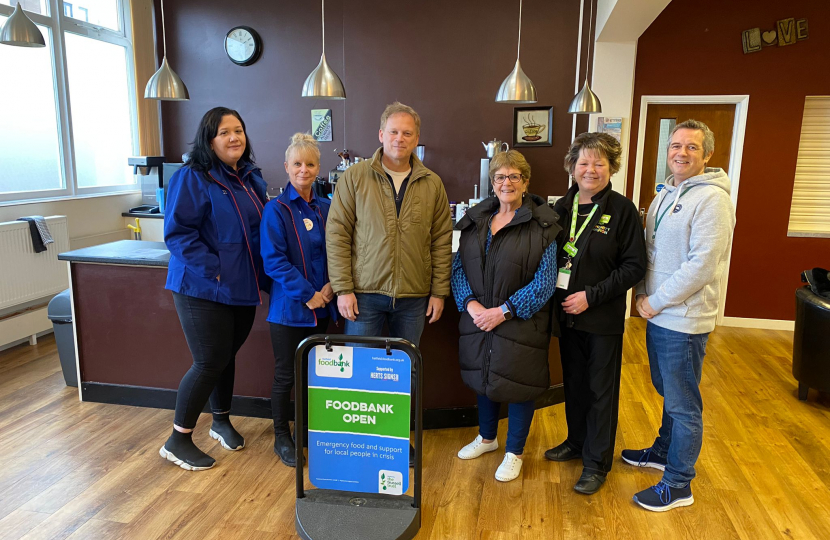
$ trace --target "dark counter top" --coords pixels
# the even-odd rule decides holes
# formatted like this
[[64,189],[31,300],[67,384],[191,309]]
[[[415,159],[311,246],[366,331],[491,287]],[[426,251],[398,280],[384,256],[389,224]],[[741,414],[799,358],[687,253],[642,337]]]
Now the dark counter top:
[[115,242],[76,250],[59,254],[57,259],[73,262],[80,262],[106,264],[147,266],[158,267],[167,267],[169,262],[170,254],[164,242],[157,242],[134,240],[123,240]]
[[135,217],[143,219],[145,218],[150,219],[164,219],[164,214],[160,213],[149,214],[147,213],[125,212],[122,212],[122,217]]
[[167,267],[170,254],[164,242],[158,242],[131,240],[123,240],[115,242],[62,253],[58,255],[58,259],[72,262],[123,265],[130,265],[160,267]]

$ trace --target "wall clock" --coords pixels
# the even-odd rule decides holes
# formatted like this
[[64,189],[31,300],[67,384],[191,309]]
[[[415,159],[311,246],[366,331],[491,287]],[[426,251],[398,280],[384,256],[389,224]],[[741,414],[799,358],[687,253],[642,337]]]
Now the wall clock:
[[231,29],[226,35],[224,41],[224,48],[230,60],[234,63],[240,66],[247,66],[253,64],[258,60],[262,50],[262,39],[254,29],[246,26],[238,26]]

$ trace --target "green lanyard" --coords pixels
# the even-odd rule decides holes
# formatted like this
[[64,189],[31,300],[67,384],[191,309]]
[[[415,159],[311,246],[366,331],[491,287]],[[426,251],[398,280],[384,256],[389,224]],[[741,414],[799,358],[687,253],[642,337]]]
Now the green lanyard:
[[578,193],[574,198],[570,231],[569,240],[562,249],[572,257],[574,257],[578,251],[575,244],[589,223],[592,217],[598,208],[599,204],[595,204],[593,208],[586,218],[578,232],[576,232],[576,225],[578,213]]
[[[693,186],[687,186],[680,194],[677,198],[674,204],[667,207],[663,212],[655,221],[652,237],[653,241],[655,239],[658,228],[666,214],[670,209],[676,206],[677,201],[685,195]],[[658,208],[659,211],[659,205]]]

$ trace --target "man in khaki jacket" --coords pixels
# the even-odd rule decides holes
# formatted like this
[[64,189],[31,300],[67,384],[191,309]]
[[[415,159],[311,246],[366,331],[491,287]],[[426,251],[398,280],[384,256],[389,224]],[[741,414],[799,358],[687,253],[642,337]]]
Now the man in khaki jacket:
[[381,334],[385,321],[388,325],[391,336],[404,338],[418,346],[426,316],[431,324],[441,317],[445,299],[450,293],[452,227],[447,196],[441,179],[412,154],[418,143],[420,131],[420,117],[412,108],[397,102],[386,108],[381,117],[379,139],[383,146],[372,157],[349,168],[337,184],[326,226],[326,244],[330,279],[340,314],[346,319],[345,334],[376,337]]

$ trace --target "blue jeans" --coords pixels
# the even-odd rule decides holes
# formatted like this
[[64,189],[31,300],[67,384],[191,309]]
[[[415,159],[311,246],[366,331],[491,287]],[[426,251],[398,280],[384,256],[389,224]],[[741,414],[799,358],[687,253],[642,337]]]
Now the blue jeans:
[[703,428],[702,415],[703,406],[699,386],[706,346],[709,334],[688,334],[663,328],[648,321],[646,333],[646,338],[652,382],[656,390],[664,399],[661,428],[652,448],[656,454],[668,460],[662,480],[670,486],[678,488],[685,487],[695,476],[695,465],[701,449]]
[[[508,430],[505,451],[518,455],[522,454],[528,436],[535,410],[534,400],[524,402],[508,404]],[[485,396],[478,394],[478,411],[480,434],[483,439],[496,440],[498,427],[500,403],[491,400]]]
[[418,347],[425,323],[429,297],[415,298],[393,298],[382,294],[364,293],[356,293],[358,315],[355,322],[345,320],[345,331],[346,335],[371,336],[381,336],[385,322],[388,326],[390,337],[404,338]]

